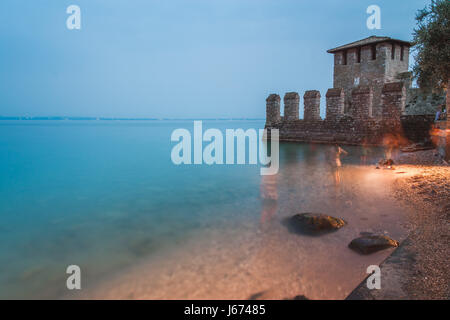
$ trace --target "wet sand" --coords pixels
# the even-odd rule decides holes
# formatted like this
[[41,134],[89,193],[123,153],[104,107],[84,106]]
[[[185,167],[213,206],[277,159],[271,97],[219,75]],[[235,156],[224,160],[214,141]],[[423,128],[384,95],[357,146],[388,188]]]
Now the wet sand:
[[[96,284],[88,285],[80,292],[69,295],[63,298],[100,299],[291,299],[301,294],[310,299],[344,299],[365,278],[367,266],[374,264],[378,265],[390,255],[394,249],[389,249],[366,256],[361,255],[346,247],[350,241],[365,232],[382,233],[400,241],[406,238],[412,227],[409,221],[410,209],[399,206],[390,187],[399,177],[393,170],[376,170],[371,166],[348,166],[343,169],[341,185],[337,188],[330,180],[324,179],[323,185],[312,190],[309,179],[319,179],[327,176],[326,172],[318,171],[296,177],[297,172],[304,172],[301,167],[284,168],[284,175],[292,176],[292,180],[279,185],[278,211],[268,218],[226,221],[220,226],[212,226],[201,231],[174,250],[155,254],[144,261]],[[283,224],[284,219],[300,212],[319,212],[342,218],[347,221],[348,225],[333,233],[317,237],[306,236],[290,233]]]
[[429,150],[412,153],[400,154],[395,160],[398,164],[396,168],[398,172],[404,172],[408,175],[394,182],[395,196],[404,207],[411,208],[409,220],[413,223],[413,229],[408,237],[392,255],[381,265],[382,281],[382,290],[367,290],[364,282],[348,297],[352,299],[450,299],[450,270],[449,266],[450,256],[450,167],[437,156],[435,150]]

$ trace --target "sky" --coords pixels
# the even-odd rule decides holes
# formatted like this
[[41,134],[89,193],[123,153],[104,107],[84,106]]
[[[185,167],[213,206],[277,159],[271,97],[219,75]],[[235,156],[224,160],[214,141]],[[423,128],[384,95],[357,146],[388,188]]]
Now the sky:
[[[373,35],[388,36],[404,40],[411,40],[417,11],[429,4],[430,0],[225,0],[1,0],[0,4],[0,116],[80,116],[178,118],[265,118],[265,98],[271,93],[299,92],[301,97],[306,90],[320,90],[323,98],[327,89],[332,87],[333,57],[325,50]],[[366,25],[367,7],[375,4],[381,8],[381,30],[369,30]],[[81,10],[81,30],[68,30],[66,8],[71,5],[78,5]],[[321,103],[322,114],[326,107]]]

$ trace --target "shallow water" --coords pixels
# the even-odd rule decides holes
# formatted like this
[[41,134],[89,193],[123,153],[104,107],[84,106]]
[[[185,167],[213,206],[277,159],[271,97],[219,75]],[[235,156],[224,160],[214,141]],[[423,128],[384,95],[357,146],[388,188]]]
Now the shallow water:
[[[302,294],[313,299],[344,298],[365,276],[367,265],[380,263],[391,251],[387,250],[367,257],[358,255],[347,248],[347,244],[362,232],[383,232],[401,241],[407,235],[406,214],[391,198],[388,187],[394,178],[392,172],[359,165],[362,152],[360,147],[344,147],[350,154],[344,158],[341,183],[337,186],[327,159],[328,146],[287,143],[280,146],[280,173],[272,177],[261,177],[257,165],[211,166],[175,166],[170,159],[171,148],[170,135],[175,128],[193,128],[192,121],[24,121],[20,122],[0,121],[0,266],[0,298],[97,298],[216,299],[223,298],[244,299],[257,296],[263,298],[290,298]],[[282,223],[284,218],[296,213],[309,211],[320,212],[344,218],[349,224],[337,232],[319,237],[310,237],[290,233]],[[82,271],[82,290],[78,293],[65,289],[67,265],[78,264]],[[226,128],[263,128],[263,121],[207,121],[203,127]],[[380,157],[382,150],[373,149],[371,162]]]

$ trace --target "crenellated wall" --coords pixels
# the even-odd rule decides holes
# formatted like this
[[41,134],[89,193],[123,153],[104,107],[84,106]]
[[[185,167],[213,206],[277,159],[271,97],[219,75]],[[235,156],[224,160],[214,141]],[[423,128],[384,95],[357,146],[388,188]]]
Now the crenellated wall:
[[334,88],[328,90],[326,94],[326,119],[331,120],[336,120],[344,115],[345,101],[345,94],[343,88]]
[[299,118],[299,104],[300,98],[298,93],[294,92],[289,92],[291,93],[286,93],[284,97],[284,117],[283,121],[291,121],[295,120]]
[[352,110],[351,114],[355,120],[361,122],[366,120],[372,117],[373,97],[373,91],[371,87],[367,86],[359,86],[352,90],[352,99],[354,108]]
[[320,113],[320,100],[321,96],[319,91],[315,90],[309,90],[311,91],[306,91],[303,98],[304,98],[304,119],[308,121],[312,121],[321,120]]
[[[403,82],[385,84],[382,89],[381,102],[381,118],[373,116],[373,89],[369,86],[360,86],[352,90],[353,109],[351,114],[344,113],[345,103],[345,90],[341,88],[333,88],[328,90],[326,94],[326,119],[320,119],[320,92],[315,90],[306,91],[304,95],[304,119],[299,119],[299,94],[291,92],[285,95],[284,100],[285,107],[284,117],[280,118],[279,112],[280,108],[280,96],[273,94],[267,98],[267,115],[266,128],[270,129],[275,128],[280,130],[280,141],[298,141],[303,142],[381,145],[386,134],[393,134],[397,136],[404,136],[411,141],[416,141],[428,139],[431,124],[429,119],[417,119],[413,116],[404,116],[406,93],[405,86]],[[412,127],[417,120],[419,124],[413,131]]]
[[276,125],[281,121],[280,110],[280,96],[276,94],[271,94],[266,100],[266,126],[272,126]]

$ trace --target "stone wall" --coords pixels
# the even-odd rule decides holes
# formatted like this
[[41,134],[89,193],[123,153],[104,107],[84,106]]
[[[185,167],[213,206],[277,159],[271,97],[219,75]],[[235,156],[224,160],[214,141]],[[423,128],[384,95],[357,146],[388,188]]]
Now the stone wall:
[[382,108],[382,120],[386,122],[387,121],[399,121],[401,116],[404,112],[405,108],[406,96],[406,89],[403,82],[397,82],[395,83],[389,83],[384,85],[382,91]]
[[[352,91],[355,87],[362,86],[367,86],[372,88],[373,92],[373,117],[377,118],[381,118],[381,96],[384,83],[397,82],[397,75],[408,71],[409,63],[409,47],[402,47],[398,44],[394,44],[394,59],[392,59],[392,51],[393,45],[388,42],[375,44],[376,55],[376,59],[372,59],[372,46],[370,45],[361,47],[361,49],[355,48],[340,52],[335,53],[333,88],[343,88],[345,93],[345,113],[352,114],[355,107],[352,97]],[[348,57],[345,65],[344,54]],[[360,49],[360,59],[358,63],[358,53]],[[403,51],[403,60],[402,58],[401,51]]]
[[358,121],[365,121],[372,117],[373,97],[373,92],[371,87],[365,86],[360,86],[353,89],[352,94],[353,107],[352,114],[353,118]]
[[430,140],[430,132],[434,123],[434,115],[401,115],[401,122],[403,130],[404,135],[409,141],[416,142],[426,142]]
[[331,120],[336,120],[344,115],[345,101],[345,94],[343,88],[336,88],[332,89],[329,89],[326,94],[326,119]]
[[295,120],[299,118],[299,102],[300,98],[298,93],[294,92],[289,92],[291,93],[286,93],[284,97],[284,120],[282,121],[290,121]]
[[311,91],[306,91],[304,95],[304,119],[308,121],[314,121],[319,120],[321,119],[320,114],[320,100],[321,96],[319,91],[315,90],[309,90]]
[[277,124],[281,121],[280,112],[280,96],[276,94],[271,94],[266,100],[266,125],[268,126],[272,126]]
[[[361,145],[381,145],[386,135],[392,135],[405,137],[404,141],[415,142],[426,140],[432,124],[430,117],[424,117],[406,116],[402,114],[405,108],[406,90],[403,82],[385,84],[382,89],[382,118],[370,117],[370,112],[373,102],[373,90],[369,87],[361,86],[353,90],[353,100],[355,104],[355,112],[351,115],[343,113],[345,101],[345,90],[338,88],[329,89],[326,94],[327,116],[322,120],[319,115],[320,101],[320,91],[307,91],[304,96],[304,112],[305,116],[302,120],[298,118],[298,94],[288,93],[285,97],[285,115],[281,122],[275,120],[279,118],[274,114],[279,106],[275,103],[280,100],[278,95],[271,95],[267,100],[267,105],[268,114],[266,124],[267,129],[275,128],[280,130],[280,141],[292,141],[322,143],[335,143]],[[287,118],[286,116],[286,105],[289,109]]]

